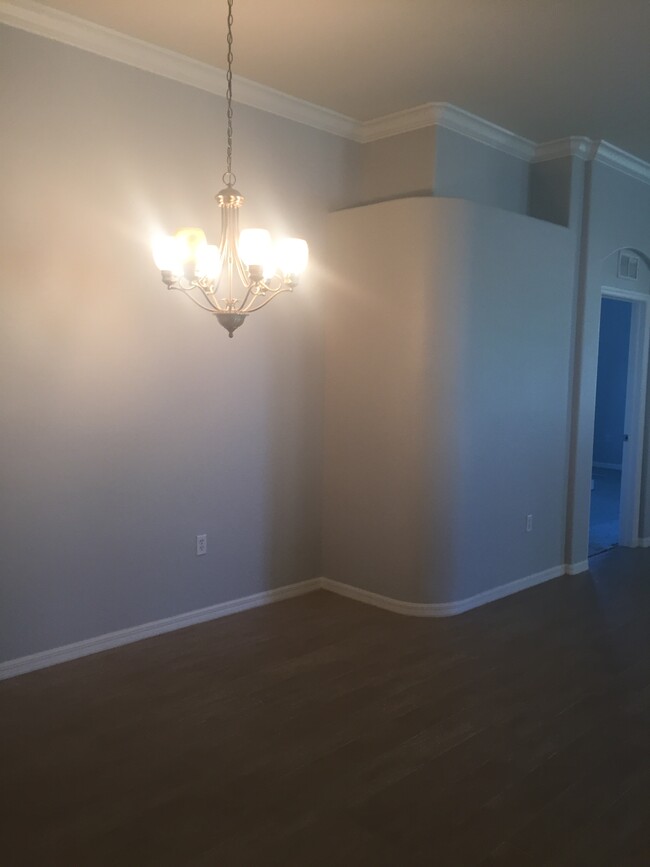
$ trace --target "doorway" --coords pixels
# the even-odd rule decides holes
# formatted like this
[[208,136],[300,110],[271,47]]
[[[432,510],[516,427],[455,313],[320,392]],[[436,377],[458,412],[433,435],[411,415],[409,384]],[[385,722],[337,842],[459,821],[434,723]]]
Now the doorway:
[[620,528],[621,483],[625,437],[625,419],[632,305],[627,301],[603,297],[601,303],[594,435],[592,462],[591,500],[589,534],[589,556],[594,556],[619,544]]
[[644,427],[646,376],[648,346],[647,333],[647,299],[639,300],[638,296],[615,289],[603,289],[601,304],[591,491],[589,531],[589,556],[595,556],[617,545],[637,546],[638,539],[643,431]]

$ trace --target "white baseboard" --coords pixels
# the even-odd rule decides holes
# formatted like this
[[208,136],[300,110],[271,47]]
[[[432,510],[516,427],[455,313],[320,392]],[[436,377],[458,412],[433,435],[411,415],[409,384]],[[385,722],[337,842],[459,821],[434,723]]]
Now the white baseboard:
[[622,464],[601,462],[593,462],[592,465],[593,467],[598,468],[616,470],[622,471]]
[[311,579],[306,581],[259,593],[125,629],[0,663],[0,680],[6,679],[33,671],[172,631],[264,605],[302,595],[319,589],[321,585],[319,579]]
[[456,615],[561,576],[565,574],[565,566],[561,565],[513,581],[461,600],[442,603],[421,603],[402,601],[326,578],[320,578],[320,587],[343,596],[400,614],[423,617],[446,617]]
[[577,575],[589,570],[589,563],[588,559],[583,561],[566,565],[566,574],[571,575]]
[[[117,631],[49,650],[0,663],[0,680],[9,678],[172,631],[322,589],[364,603],[403,615],[422,617],[446,617],[459,614],[566,574],[575,575],[588,570],[588,561],[574,564],[558,566],[527,576],[460,600],[441,603],[421,603],[399,600],[323,577],[308,580],[133,627]],[[650,538],[639,541],[643,547],[650,547]]]
[[638,541],[639,547],[644,548],[650,548],[650,537],[646,537],[648,538],[640,538]]

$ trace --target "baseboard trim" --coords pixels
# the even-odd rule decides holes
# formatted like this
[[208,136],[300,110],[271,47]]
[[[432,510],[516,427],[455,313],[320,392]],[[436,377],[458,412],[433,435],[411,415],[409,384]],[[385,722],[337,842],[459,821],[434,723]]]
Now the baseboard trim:
[[0,663],[0,681],[23,674],[155,636],[257,607],[303,595],[320,588],[321,584],[319,579],[311,579],[259,593],[125,629]]
[[[6,679],[162,634],[246,610],[299,596],[321,589],[347,598],[402,615],[420,617],[447,617],[456,615],[549,581],[566,574],[575,575],[588,570],[588,561],[574,564],[557,566],[510,582],[457,601],[438,603],[419,603],[400,600],[324,577],[312,579],[136,626],[0,663],[0,680]],[[641,547],[650,547],[650,538],[640,540]]]
[[461,600],[442,603],[418,603],[399,600],[326,578],[320,578],[320,586],[324,589],[342,596],[396,613],[410,616],[427,617],[448,617],[462,613],[564,575],[566,570],[564,564],[510,582]]
[[640,538],[638,541],[639,547],[644,548],[650,548],[650,537],[646,537],[648,538]]
[[583,561],[566,565],[566,573],[569,575],[577,575],[589,570],[589,563],[588,559]]

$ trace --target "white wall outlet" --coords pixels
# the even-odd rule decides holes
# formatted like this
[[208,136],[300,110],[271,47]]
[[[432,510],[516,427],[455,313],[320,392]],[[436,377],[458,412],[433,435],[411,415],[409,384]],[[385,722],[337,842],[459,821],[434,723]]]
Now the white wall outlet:
[[534,515],[530,514],[526,516],[526,532],[528,533],[532,531],[533,527],[533,516]]
[[200,556],[201,555],[205,555],[207,552],[207,534],[196,535],[196,554]]

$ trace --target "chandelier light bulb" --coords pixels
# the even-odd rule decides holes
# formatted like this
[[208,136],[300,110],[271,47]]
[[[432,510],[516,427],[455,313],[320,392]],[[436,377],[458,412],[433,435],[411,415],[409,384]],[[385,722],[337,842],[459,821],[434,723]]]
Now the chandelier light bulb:
[[177,276],[183,272],[183,258],[182,249],[176,237],[165,235],[159,235],[152,240],[152,252],[155,264],[161,272],[169,272]]
[[[239,254],[242,260],[249,270],[255,267],[261,268],[263,273],[267,273],[273,259],[273,247],[270,234],[267,230],[254,228],[252,229],[244,229],[241,233],[239,239]],[[275,269],[271,267],[271,275]]]
[[294,238],[285,238],[277,242],[276,247],[276,260],[279,268],[286,278],[290,276],[296,277],[303,273],[307,266],[308,262],[308,246],[305,240]]
[[199,250],[207,245],[207,241],[205,233],[202,229],[194,227],[187,227],[178,230],[175,235],[182,256],[183,262],[195,265],[197,261]]
[[221,252],[218,246],[214,245],[204,244],[197,248],[196,253],[196,272],[199,277],[204,278],[210,281],[217,281],[221,271]]

